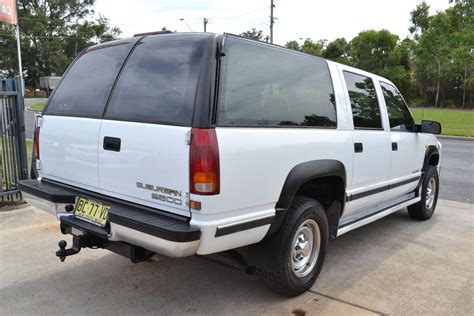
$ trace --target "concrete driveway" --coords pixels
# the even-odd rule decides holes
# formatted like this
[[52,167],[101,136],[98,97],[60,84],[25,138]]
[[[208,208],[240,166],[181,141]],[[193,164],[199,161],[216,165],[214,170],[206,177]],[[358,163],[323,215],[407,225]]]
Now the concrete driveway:
[[54,256],[58,241],[63,238],[53,217],[30,207],[20,210],[0,212],[0,312],[4,315],[90,314],[105,315],[159,314],[168,315],[194,314],[217,315],[263,314],[272,315],[318,315],[322,314],[337,315],[402,314],[473,315],[474,277],[474,212],[473,205],[448,201],[440,201],[436,213],[430,221],[422,222],[411,221],[404,210],[331,241],[325,265],[319,279],[311,291],[292,299],[281,297],[267,290],[256,276],[249,276],[216,260],[222,261],[218,256],[173,259],[155,256],[150,262],[132,264],[126,259],[106,251],[86,249],[62,263]]

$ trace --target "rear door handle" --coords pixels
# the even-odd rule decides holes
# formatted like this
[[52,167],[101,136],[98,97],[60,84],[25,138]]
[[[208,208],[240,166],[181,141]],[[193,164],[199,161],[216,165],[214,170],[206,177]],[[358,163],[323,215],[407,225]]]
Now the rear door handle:
[[397,151],[398,149],[398,143],[396,142],[392,142],[392,151]]
[[103,149],[106,150],[112,151],[119,152],[121,147],[121,139],[119,138],[111,137],[107,136],[105,137],[104,138],[103,145]]
[[354,149],[355,153],[359,153],[363,152],[363,143],[354,143]]

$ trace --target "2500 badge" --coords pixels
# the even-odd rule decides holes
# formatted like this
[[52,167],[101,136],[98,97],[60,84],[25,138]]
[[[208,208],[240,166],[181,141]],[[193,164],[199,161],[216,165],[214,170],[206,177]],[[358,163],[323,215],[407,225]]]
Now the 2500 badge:
[[177,190],[162,187],[150,184],[140,182],[136,182],[136,187],[139,188],[152,191],[151,198],[157,200],[177,205],[183,205],[182,198],[182,192]]

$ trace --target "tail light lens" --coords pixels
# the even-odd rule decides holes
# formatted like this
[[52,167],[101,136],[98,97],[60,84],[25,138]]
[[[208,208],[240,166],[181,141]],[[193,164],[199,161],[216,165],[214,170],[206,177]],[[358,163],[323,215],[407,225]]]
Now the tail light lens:
[[35,129],[34,136],[34,149],[35,157],[38,161],[40,158],[39,143],[39,139],[40,127],[36,127]]
[[219,194],[220,190],[220,177],[219,154],[218,144],[215,129],[199,129],[193,128],[191,132],[190,157],[190,192],[195,194],[206,195],[212,195]]

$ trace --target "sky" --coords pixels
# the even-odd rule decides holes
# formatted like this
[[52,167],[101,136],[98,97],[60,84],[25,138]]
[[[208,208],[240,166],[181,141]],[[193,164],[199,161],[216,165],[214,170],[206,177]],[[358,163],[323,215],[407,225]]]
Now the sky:
[[[225,32],[236,34],[255,28],[269,35],[270,0],[200,0],[196,1],[186,0],[96,0],[95,11],[110,19],[110,25],[119,27],[122,31],[122,37],[129,37],[133,34],[161,30],[162,26],[172,31],[185,32],[191,31],[203,32],[203,18],[209,19],[206,31],[218,33]],[[410,24],[410,13],[422,0],[294,0],[274,0],[274,14],[276,18],[274,26],[274,43],[284,45],[287,41],[310,38],[314,40],[325,39],[330,41],[340,37],[344,37],[349,40],[356,36],[360,31],[372,29],[379,30],[384,28],[397,35],[402,39],[409,35],[408,28]],[[431,13],[444,10],[449,7],[449,0],[425,0],[431,8]]]

